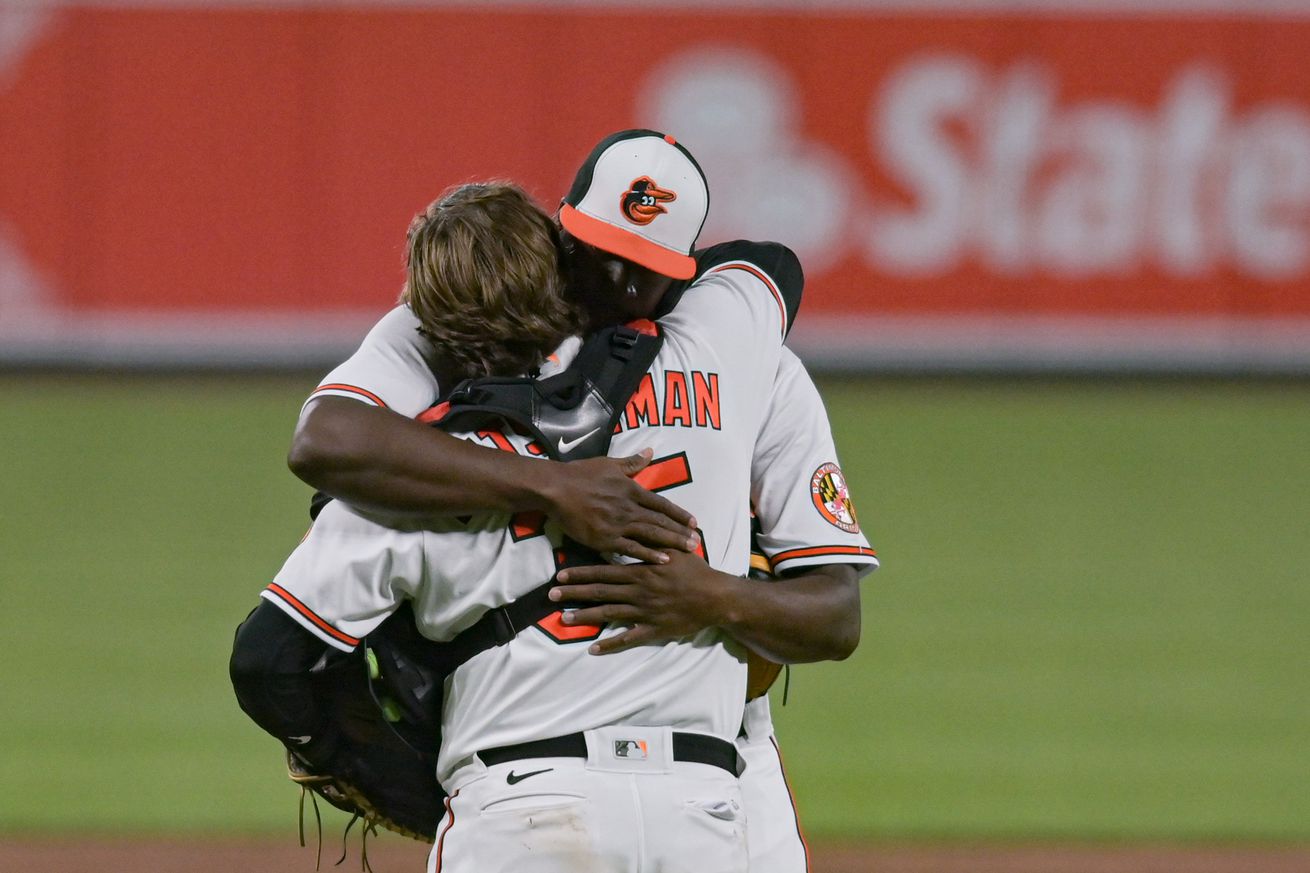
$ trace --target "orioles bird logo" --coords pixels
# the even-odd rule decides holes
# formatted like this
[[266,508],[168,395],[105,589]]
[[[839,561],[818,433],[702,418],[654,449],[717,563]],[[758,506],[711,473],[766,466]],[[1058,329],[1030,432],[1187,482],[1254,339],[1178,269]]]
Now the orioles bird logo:
[[620,209],[626,219],[638,225],[647,225],[661,214],[666,213],[667,209],[661,204],[676,200],[676,194],[672,191],[660,188],[654,180],[646,176],[633,180],[628,190],[621,195]]

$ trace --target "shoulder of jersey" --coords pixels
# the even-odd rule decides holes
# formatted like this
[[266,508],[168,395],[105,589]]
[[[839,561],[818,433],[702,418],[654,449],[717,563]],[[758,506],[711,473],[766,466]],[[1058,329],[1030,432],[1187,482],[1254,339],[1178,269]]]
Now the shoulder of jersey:
[[799,309],[804,287],[804,276],[800,261],[791,249],[781,243],[764,241],[735,240],[695,251],[696,272],[693,277],[671,291],[664,300],[660,315],[666,314],[674,308],[686,289],[708,275],[733,270],[738,270],[753,275],[770,288],[783,308],[785,329],[789,330]]

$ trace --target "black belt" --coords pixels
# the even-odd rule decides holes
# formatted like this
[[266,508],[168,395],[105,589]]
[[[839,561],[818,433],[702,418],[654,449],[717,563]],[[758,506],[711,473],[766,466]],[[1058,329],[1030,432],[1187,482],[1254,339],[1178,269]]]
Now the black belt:
[[[587,745],[583,733],[575,733],[570,735],[483,750],[476,754],[488,767],[509,761],[532,758],[553,757],[587,757]],[[673,759],[677,761],[699,763],[718,767],[736,776],[739,772],[737,748],[731,743],[711,736],[693,733],[673,732],[672,737]]]

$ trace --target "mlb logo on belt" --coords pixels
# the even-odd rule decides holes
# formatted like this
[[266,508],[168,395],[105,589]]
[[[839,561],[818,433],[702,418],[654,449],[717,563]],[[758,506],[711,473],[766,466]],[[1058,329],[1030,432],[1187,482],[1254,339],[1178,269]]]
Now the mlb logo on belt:
[[614,753],[617,758],[640,760],[645,760],[648,756],[648,746],[645,740],[628,740],[614,740]]
[[673,771],[672,728],[635,725],[612,725],[585,732],[588,751],[587,768],[603,772],[624,773],[668,773]]

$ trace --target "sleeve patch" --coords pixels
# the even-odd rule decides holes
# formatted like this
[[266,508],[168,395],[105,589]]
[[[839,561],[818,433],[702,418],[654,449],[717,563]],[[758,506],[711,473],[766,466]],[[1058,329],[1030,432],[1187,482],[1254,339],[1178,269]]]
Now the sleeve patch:
[[837,464],[829,462],[822,465],[812,475],[810,488],[814,506],[821,516],[832,525],[848,533],[856,534],[860,532],[859,524],[844,476]]

